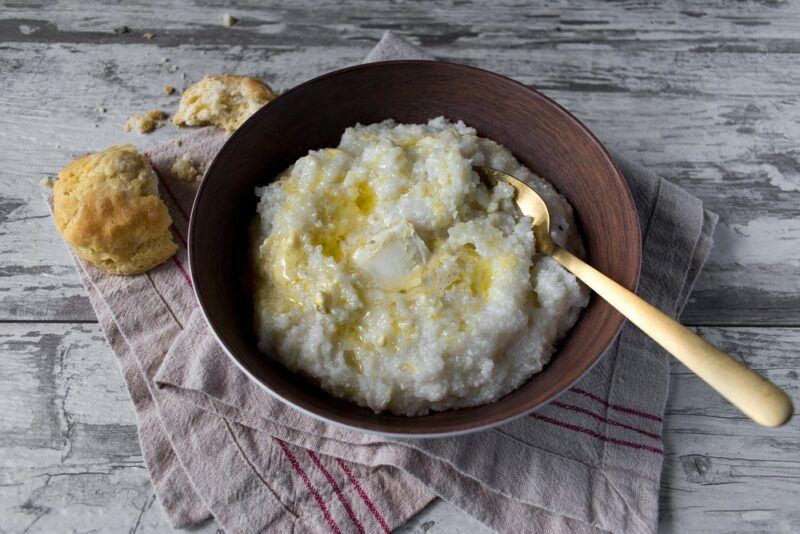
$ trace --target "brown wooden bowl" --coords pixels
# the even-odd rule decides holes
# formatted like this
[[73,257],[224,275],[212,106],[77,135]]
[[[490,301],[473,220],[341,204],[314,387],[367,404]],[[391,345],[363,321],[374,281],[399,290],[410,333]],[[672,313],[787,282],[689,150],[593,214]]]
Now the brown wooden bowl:
[[256,212],[255,187],[269,183],[280,172],[311,149],[337,146],[344,129],[357,123],[367,124],[391,118],[403,123],[422,123],[437,116],[464,121],[481,135],[504,145],[525,165],[554,184],[574,207],[591,264],[629,289],[636,288],[641,258],[641,241],[637,215],[628,186],[607,152],[591,132],[568,112],[542,94],[506,77],[468,66],[434,61],[393,61],[356,66],[326,74],[290,90],[253,115],[224,145],[207,171],[192,209],[188,245],[193,283],[201,307],[212,330],[235,363],[255,381],[284,402],[323,420],[355,429],[402,436],[442,436],[483,429],[527,413],[558,396],[580,378],[612,344],[624,318],[598,297],[593,297],[547,367],[514,392],[491,404],[412,417],[380,414],[333,397],[258,351],[252,317],[252,302],[245,273],[248,227]]

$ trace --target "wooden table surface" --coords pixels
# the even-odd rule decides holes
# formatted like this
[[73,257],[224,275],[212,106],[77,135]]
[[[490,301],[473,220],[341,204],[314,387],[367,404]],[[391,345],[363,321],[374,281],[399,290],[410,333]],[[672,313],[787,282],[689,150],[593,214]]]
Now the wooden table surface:
[[[489,68],[537,87],[583,119],[607,145],[687,188],[721,216],[713,252],[681,319],[782,386],[797,400],[800,333],[800,7],[796,1],[673,3],[662,4],[633,0],[604,4],[593,2],[482,2],[463,0],[422,3],[392,1],[286,2],[125,2],[123,6],[106,6],[85,0],[5,2],[0,9],[0,515],[0,532],[165,531],[169,528],[154,498],[137,441],[135,416],[111,349],[107,347],[80,282],[48,214],[38,183],[80,154],[127,141],[144,148],[175,135],[169,126],[149,136],[122,133],[128,115],[157,107],[174,110],[178,98],[160,92],[165,83],[181,88],[207,74],[226,72],[254,75],[283,90],[320,73],[359,62],[388,28],[422,46],[438,58]],[[670,532],[800,531],[800,424],[796,419],[779,430],[761,429],[743,418],[680,365],[673,365],[664,435],[666,451],[661,497],[661,531]],[[436,502],[400,530],[433,533],[482,530],[480,526],[448,503]],[[225,11],[241,19],[233,28],[220,23]]]

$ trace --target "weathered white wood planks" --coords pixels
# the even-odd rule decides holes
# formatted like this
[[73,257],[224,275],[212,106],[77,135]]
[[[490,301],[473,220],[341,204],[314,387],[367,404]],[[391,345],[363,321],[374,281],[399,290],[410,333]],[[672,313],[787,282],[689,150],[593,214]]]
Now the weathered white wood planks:
[[[0,528],[13,532],[97,530],[165,531],[167,526],[153,496],[136,442],[135,417],[111,352],[105,345],[77,276],[49,218],[38,182],[83,152],[127,141],[146,148],[175,134],[170,126],[146,137],[121,132],[128,115],[155,107],[173,111],[178,99],[161,94],[164,83],[181,88],[207,73],[230,72],[258,75],[282,90],[328,70],[359,62],[387,28],[404,35],[438,57],[492,69],[538,87],[584,120],[609,147],[688,188],[722,216],[713,253],[682,318],[693,325],[734,325],[738,328],[704,328],[702,333],[764,372],[798,399],[797,351],[800,341],[800,75],[800,3],[762,1],[653,4],[632,0],[609,4],[455,0],[434,2],[279,2],[164,3],[139,0],[112,7],[89,1],[41,1],[0,3],[0,355]],[[666,424],[661,527],[666,532],[800,531],[800,428],[797,423],[773,432],[752,426],[676,363]],[[479,526],[452,506],[438,501],[402,529],[411,532],[478,531]],[[241,19],[232,29],[221,25],[223,11]]]
[[[220,8],[175,6],[155,9],[141,3],[115,9],[69,2],[46,9],[28,5],[6,8],[0,26],[0,67],[6,88],[0,96],[0,149],[3,153],[0,251],[4,252],[4,290],[0,296],[0,318],[21,320],[50,319],[91,320],[92,316],[62,252],[52,258],[58,243],[37,197],[36,182],[82,152],[127,140],[146,145],[169,134],[146,138],[122,134],[121,125],[129,114],[158,105],[170,109],[177,100],[159,93],[165,83],[182,86],[208,72],[231,71],[259,75],[283,89],[322,72],[359,61],[386,27],[422,44],[439,57],[490,68],[539,87],[585,120],[610,147],[687,187],[722,215],[717,246],[683,319],[692,324],[800,324],[800,222],[799,72],[800,38],[795,30],[800,14],[796,5],[709,5],[702,9],[654,10],[630,2],[615,6],[483,6],[477,2],[446,2],[435,8],[404,4],[352,4],[353,8],[299,2],[290,7],[234,8],[242,22],[230,29],[219,25]],[[152,30],[157,36],[149,42],[140,35]],[[127,34],[112,30],[127,24]],[[58,294],[58,305],[46,305]]]
[[[9,531],[21,531],[38,517],[36,531],[107,528],[123,525],[131,529],[144,507],[148,526],[166,528],[157,505],[151,513],[152,491],[139,453],[134,414],[114,357],[96,324],[0,324],[0,353],[4,354],[0,384],[0,516]],[[742,417],[677,362],[672,368],[671,392],[665,425],[666,456],[661,498],[663,530],[678,532],[724,532],[734,530],[800,530],[800,423],[796,420],[779,430],[763,430]],[[790,393],[797,403],[799,397],[795,348],[800,342],[800,328],[704,328],[701,333],[735,354],[742,355],[750,366],[763,372]],[[439,504],[425,511],[408,526],[422,533],[432,520],[440,532],[455,531],[457,525],[475,525],[451,505]]]

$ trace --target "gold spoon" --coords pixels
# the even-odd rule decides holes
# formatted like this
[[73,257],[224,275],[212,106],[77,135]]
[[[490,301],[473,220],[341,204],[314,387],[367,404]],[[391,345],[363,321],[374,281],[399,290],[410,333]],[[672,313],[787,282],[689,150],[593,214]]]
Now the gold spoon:
[[545,202],[531,187],[510,175],[494,169],[475,167],[483,182],[493,185],[499,181],[507,183],[516,189],[516,202],[523,214],[532,218],[537,250],[550,256],[582,281],[618,311],[751,419],[764,426],[773,427],[785,424],[792,417],[793,407],[790,398],[778,387],[695,334],[639,297],[553,242],[550,235],[549,213]]

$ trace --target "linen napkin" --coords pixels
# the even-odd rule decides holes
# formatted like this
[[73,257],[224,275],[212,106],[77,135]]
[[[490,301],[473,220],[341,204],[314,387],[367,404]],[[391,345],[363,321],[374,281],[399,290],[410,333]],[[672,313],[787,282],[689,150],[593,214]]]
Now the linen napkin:
[[[147,153],[160,176],[161,193],[173,216],[175,237],[182,246],[172,260],[141,276],[113,277],[75,260],[105,335],[117,356],[137,413],[143,455],[161,505],[174,527],[195,525],[212,515],[227,532],[251,532],[277,528],[281,531],[389,532],[438,496],[452,502],[483,523],[501,532],[654,532],[657,524],[659,479],[664,451],[661,436],[669,373],[667,355],[631,325],[624,326],[617,340],[593,369],[565,394],[536,412],[498,428],[456,438],[400,440],[354,432],[324,424],[277,401],[244,376],[219,347],[196,306],[187,266],[185,244],[190,207],[197,187],[171,177],[170,166],[183,153],[204,166],[227,139],[222,133],[205,128]],[[638,294],[677,317],[708,254],[717,216],[704,210],[700,201],[675,185],[616,157],[634,196],[643,234],[643,263]],[[366,60],[427,58],[423,52],[388,32]]]

